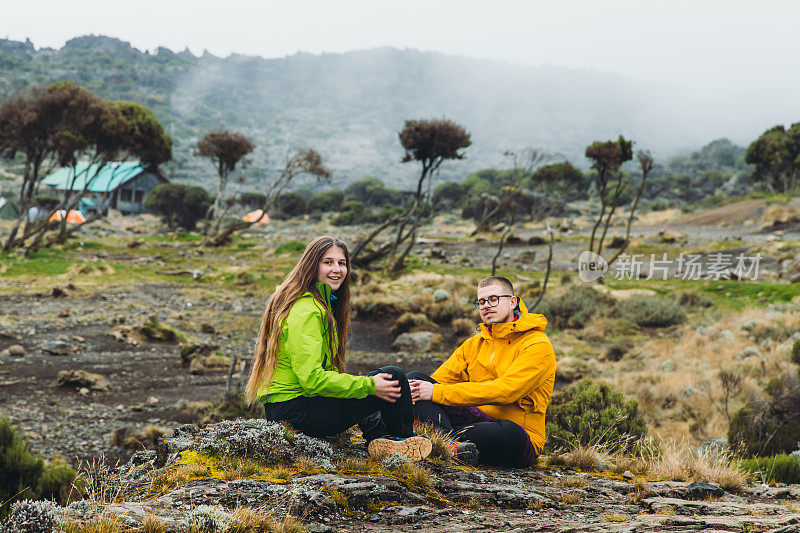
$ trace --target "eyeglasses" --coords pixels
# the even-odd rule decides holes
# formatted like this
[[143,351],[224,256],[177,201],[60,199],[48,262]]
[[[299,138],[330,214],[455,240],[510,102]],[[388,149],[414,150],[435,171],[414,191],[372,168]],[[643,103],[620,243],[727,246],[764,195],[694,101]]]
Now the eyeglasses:
[[492,295],[485,299],[477,299],[472,302],[476,309],[480,310],[483,306],[487,305],[490,307],[495,307],[499,304],[500,298],[505,297],[512,297],[515,295]]

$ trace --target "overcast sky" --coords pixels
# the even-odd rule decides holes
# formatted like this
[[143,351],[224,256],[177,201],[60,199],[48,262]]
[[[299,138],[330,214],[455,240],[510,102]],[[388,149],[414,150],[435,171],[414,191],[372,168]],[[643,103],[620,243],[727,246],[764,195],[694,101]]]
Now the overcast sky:
[[383,0],[231,0],[212,2],[176,0],[141,0],[123,3],[112,0],[4,0],[0,36],[18,40],[31,39],[37,47],[61,47],[68,38],[91,33],[118,37],[143,50],[163,46],[179,51],[187,47],[198,56],[205,49],[220,57],[236,53],[276,58],[302,51],[314,53],[345,51],[386,46],[440,51],[450,54],[499,59],[521,64],[566,66],[627,74],[643,81],[665,81],[716,87],[734,86],[755,88],[764,83],[800,87],[800,39],[796,38],[800,20],[800,0],[517,0],[407,0],[391,2]]

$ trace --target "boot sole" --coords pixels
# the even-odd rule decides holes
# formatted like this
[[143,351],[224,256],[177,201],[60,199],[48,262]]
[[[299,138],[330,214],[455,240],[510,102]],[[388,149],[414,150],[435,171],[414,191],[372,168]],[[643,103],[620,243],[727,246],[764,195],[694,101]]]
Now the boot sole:
[[368,444],[368,452],[371,457],[381,459],[385,458],[394,454],[399,454],[404,456],[410,461],[420,461],[427,457],[431,452],[432,448],[432,443],[428,438],[421,436],[414,436],[399,440],[393,440],[382,438],[375,439]]

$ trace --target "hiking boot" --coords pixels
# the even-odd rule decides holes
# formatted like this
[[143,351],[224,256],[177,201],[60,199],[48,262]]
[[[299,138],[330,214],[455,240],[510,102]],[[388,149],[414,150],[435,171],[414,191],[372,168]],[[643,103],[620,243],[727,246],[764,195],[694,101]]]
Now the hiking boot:
[[453,460],[458,463],[474,466],[478,464],[479,460],[479,451],[474,443],[470,442],[465,442],[453,441],[448,449]]
[[420,461],[429,455],[432,449],[432,443],[427,437],[421,436],[415,436],[404,438],[387,436],[370,441],[367,447],[369,455],[375,458],[382,459],[390,456],[394,454],[399,454],[404,456],[410,461]]

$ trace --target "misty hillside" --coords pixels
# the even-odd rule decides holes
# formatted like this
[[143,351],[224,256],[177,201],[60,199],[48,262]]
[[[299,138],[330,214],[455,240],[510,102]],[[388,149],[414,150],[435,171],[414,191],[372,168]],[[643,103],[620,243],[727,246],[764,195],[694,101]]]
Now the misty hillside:
[[[69,77],[106,98],[138,101],[151,107],[175,139],[174,162],[163,169],[169,177],[209,184],[213,173],[211,165],[191,154],[200,135],[215,127],[236,129],[252,137],[257,145],[249,180],[277,171],[288,146],[311,146],[320,151],[334,171],[334,183],[341,185],[365,175],[374,175],[400,188],[409,187],[418,169],[400,163],[402,152],[396,137],[406,118],[447,117],[465,126],[473,135],[466,161],[445,164],[436,180],[458,179],[477,169],[505,165],[503,151],[530,145],[563,155],[584,167],[583,150],[588,143],[622,134],[637,141],[637,146],[665,155],[677,148],[702,145],[709,140],[701,130],[677,128],[676,97],[660,97],[656,88],[621,76],[562,68],[521,66],[490,60],[448,56],[439,53],[387,48],[338,54],[300,54],[276,60],[234,55],[223,59],[207,53],[200,57],[161,48],[155,53],[142,52],[117,39],[98,35],[73,38],[62,49],[36,49],[34,43],[0,40],[0,99],[33,84],[45,84]],[[672,115],[673,131],[661,117]]]

